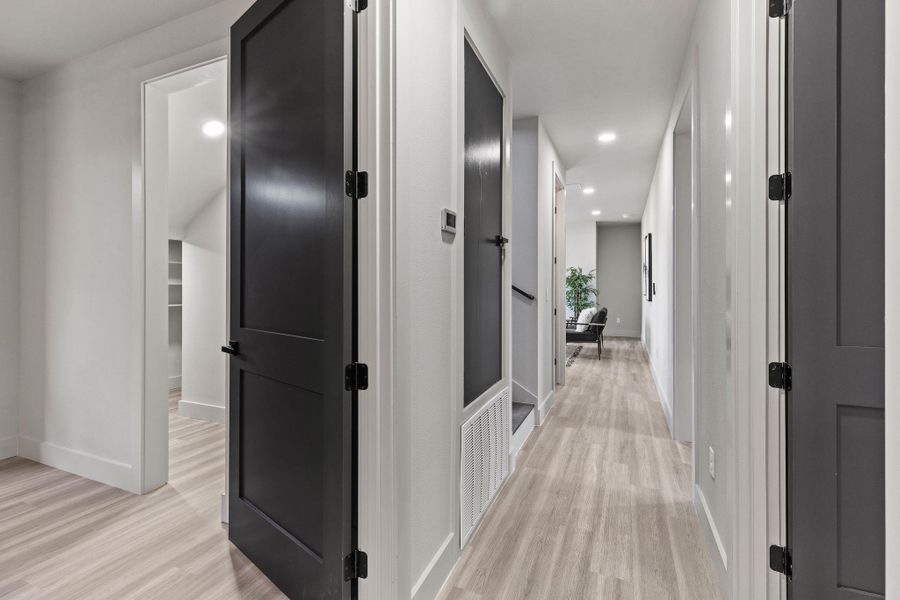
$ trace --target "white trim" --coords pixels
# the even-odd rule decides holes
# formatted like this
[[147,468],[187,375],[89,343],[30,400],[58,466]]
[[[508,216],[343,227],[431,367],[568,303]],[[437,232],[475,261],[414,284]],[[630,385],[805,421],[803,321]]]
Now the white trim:
[[719,556],[722,568],[727,572],[728,568],[728,556],[717,527],[704,495],[698,484],[694,486],[694,503],[701,508],[699,514],[701,522],[707,532],[712,538],[718,551]]
[[[455,537],[454,533],[450,533],[441,545],[411,588],[410,595],[411,600],[431,600],[437,596],[452,573],[453,568],[456,558],[455,545],[451,543]],[[444,578],[440,581],[435,580],[436,575],[445,573]]]
[[537,409],[538,425],[543,425],[548,417],[555,403],[556,398],[556,394],[554,390],[551,390],[540,404]]
[[224,38],[132,70],[131,76],[132,128],[132,260],[132,322],[131,335],[133,342],[133,400],[135,404],[131,455],[133,459],[132,480],[124,488],[137,493],[147,493],[165,484],[168,478],[168,446],[167,403],[165,397],[160,400],[161,382],[168,382],[165,361],[155,360],[156,346],[148,331],[165,330],[164,323],[159,322],[159,316],[148,311],[146,301],[148,290],[153,285],[147,265],[150,252],[147,230],[150,226],[152,214],[146,201],[145,186],[145,91],[148,83],[173,74],[222,60],[229,55],[229,39]]
[[361,14],[359,20],[359,131],[360,168],[370,173],[370,197],[359,206],[359,263],[360,319],[359,338],[361,359],[370,367],[370,388],[359,395],[358,482],[358,544],[369,556],[369,576],[359,581],[359,600],[379,600],[383,598],[400,598],[398,578],[399,562],[398,467],[395,398],[395,368],[394,313],[396,304],[395,255],[396,196],[395,191],[395,53],[395,0],[379,0]]
[[17,456],[18,452],[18,437],[9,437],[7,438],[0,439],[0,460],[12,457]]
[[205,403],[182,399],[179,402],[177,413],[181,416],[194,419],[224,424],[227,419],[226,410],[224,406],[218,406]]
[[515,469],[515,459],[518,453],[524,445],[528,438],[535,428],[535,423],[537,416],[537,408],[534,406],[529,414],[517,430],[512,435],[510,446],[509,473],[511,475]]
[[642,339],[641,330],[623,330],[612,328],[607,328],[604,329],[604,340],[612,338]]
[[531,404],[536,406],[538,403],[538,396],[514,380],[512,380],[512,401],[522,403]]
[[169,392],[175,391],[181,389],[182,385],[182,378],[181,374],[176,376],[171,376],[168,378],[169,384]]
[[[900,562],[900,463],[900,371],[897,367],[900,363],[900,323],[895,308],[900,302],[900,241],[896,233],[900,227],[900,206],[896,200],[900,195],[900,173],[894,168],[886,168],[885,212],[886,239],[885,256],[886,278],[885,282],[886,302],[885,331],[885,358],[886,370],[885,395],[886,523],[886,562],[888,566],[886,578],[886,598],[900,598],[900,569],[895,568]],[[896,2],[886,2],[886,115],[886,165],[896,165],[900,159],[900,8]]]
[[18,436],[18,450],[19,456],[92,480],[122,489],[129,489],[133,476],[133,469],[131,465],[96,455],[72,449],[49,442],[43,442],[27,436]]
[[662,382],[650,357],[649,351],[642,340],[641,345],[650,368],[651,375],[656,388],[660,404],[664,413],[670,435],[674,436],[674,425],[672,407],[663,387]]

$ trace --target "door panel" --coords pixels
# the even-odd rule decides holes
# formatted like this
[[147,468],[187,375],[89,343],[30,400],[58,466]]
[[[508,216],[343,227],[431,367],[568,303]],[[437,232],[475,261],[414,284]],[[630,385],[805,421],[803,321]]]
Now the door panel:
[[339,0],[260,0],[232,27],[231,118],[231,337],[239,346],[230,363],[229,539],[291,598],[351,598],[355,586],[344,579],[343,563],[355,543],[353,394],[344,390],[344,366],[351,361],[352,310],[351,295],[352,268],[351,235],[352,201],[344,196],[345,140],[350,114],[345,97],[345,4]]
[[497,244],[495,237],[502,235],[503,98],[475,52],[467,41],[465,47],[465,192],[464,235],[465,239],[464,344],[464,401],[467,406],[502,379],[502,276],[503,246]]
[[787,202],[787,359],[793,368],[793,388],[788,394],[788,543],[793,559],[793,577],[789,584],[789,597],[798,600],[820,600],[883,597],[885,583],[884,524],[884,0],[818,0],[794,3],[790,16],[789,168],[793,176],[793,195]]

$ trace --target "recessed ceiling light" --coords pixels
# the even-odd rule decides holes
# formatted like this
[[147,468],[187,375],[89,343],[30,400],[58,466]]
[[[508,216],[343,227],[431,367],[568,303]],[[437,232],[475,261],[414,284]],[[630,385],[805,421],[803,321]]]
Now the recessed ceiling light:
[[595,216],[598,216],[602,214],[602,211],[600,210],[593,210],[591,214]]
[[611,143],[617,139],[616,133],[612,132],[605,132],[598,135],[598,140],[602,143],[607,144]]
[[586,195],[591,195],[595,193],[595,188],[591,187],[586,187],[581,191]]
[[212,120],[205,123],[202,127],[202,131],[207,137],[214,138],[220,137],[225,131],[225,125],[220,121],[216,120]]
[[626,213],[622,215],[622,216],[623,219],[627,219],[631,216],[630,215]]

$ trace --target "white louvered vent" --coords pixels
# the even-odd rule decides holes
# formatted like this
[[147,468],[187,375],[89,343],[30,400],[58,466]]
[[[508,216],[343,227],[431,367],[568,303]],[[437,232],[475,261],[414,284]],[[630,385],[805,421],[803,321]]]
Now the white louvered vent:
[[509,468],[510,404],[508,387],[489,402],[461,426],[461,455],[460,516],[461,546],[465,545],[478,524],[485,510],[508,475]]

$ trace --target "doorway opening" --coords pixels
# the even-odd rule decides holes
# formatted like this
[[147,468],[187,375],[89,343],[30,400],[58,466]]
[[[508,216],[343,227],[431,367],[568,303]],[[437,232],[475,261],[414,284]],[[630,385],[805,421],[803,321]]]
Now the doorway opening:
[[224,518],[221,501],[225,486],[226,458],[227,362],[219,347],[226,338],[227,292],[227,150],[228,94],[227,59],[218,59],[144,83],[144,128],[145,196],[147,218],[145,323],[148,345],[146,398],[145,489],[168,483],[183,492],[205,490],[195,496],[204,503],[203,510]]
[[693,95],[689,89],[675,125],[672,138],[673,146],[673,276],[672,329],[673,382],[672,435],[678,441],[692,443],[694,438],[694,391],[695,305],[694,282],[696,267],[695,255],[696,207],[694,190],[693,125]]

